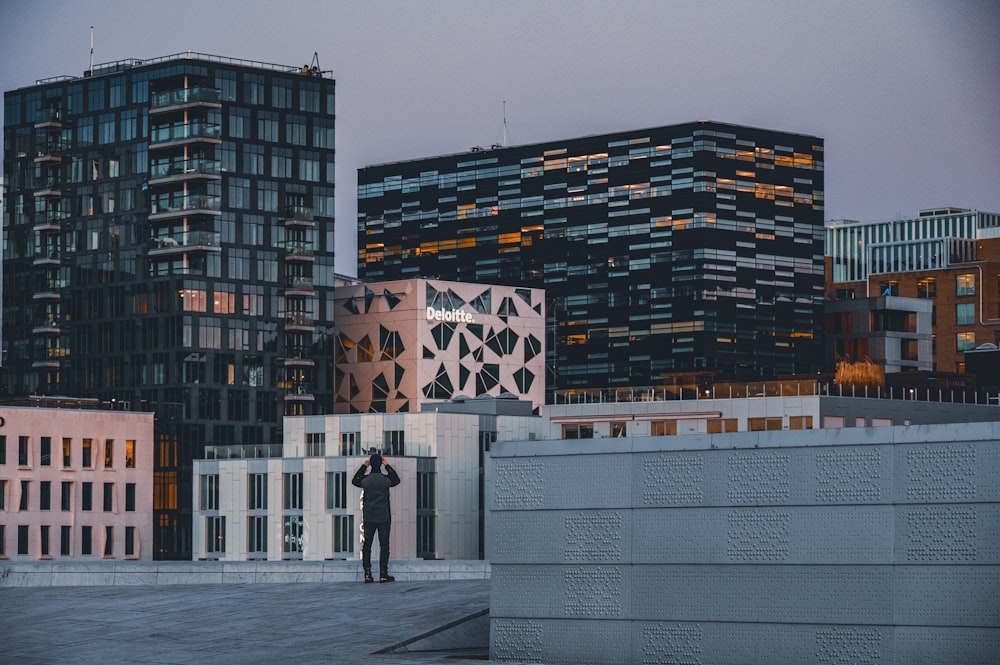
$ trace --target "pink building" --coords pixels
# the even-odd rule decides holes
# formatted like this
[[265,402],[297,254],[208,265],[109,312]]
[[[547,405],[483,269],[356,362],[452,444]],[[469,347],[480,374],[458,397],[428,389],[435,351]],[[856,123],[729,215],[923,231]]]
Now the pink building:
[[0,559],[36,560],[75,558],[152,560],[153,414],[105,410],[19,406],[0,406]]

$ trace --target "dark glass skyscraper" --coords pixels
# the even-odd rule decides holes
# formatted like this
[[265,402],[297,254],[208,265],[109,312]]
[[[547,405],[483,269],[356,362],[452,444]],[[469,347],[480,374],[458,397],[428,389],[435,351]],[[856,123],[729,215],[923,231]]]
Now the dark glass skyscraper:
[[747,380],[816,372],[822,367],[821,329],[823,290],[823,141],[817,137],[705,121],[516,147],[475,148],[468,153],[371,166],[358,171],[359,278],[383,280],[416,276],[543,288],[547,290],[549,390],[556,391],[666,385],[692,374]]
[[155,557],[190,558],[191,460],[207,445],[279,443],[281,415],[331,412],[333,371],[328,341],[332,325],[334,170],[334,81],[315,68],[289,67],[189,53],[143,61],[129,60],[99,66],[79,77],[59,77],[5,93],[4,160],[8,214],[4,230],[3,387],[10,395],[53,394],[100,398],[121,408],[156,412],[155,513]]

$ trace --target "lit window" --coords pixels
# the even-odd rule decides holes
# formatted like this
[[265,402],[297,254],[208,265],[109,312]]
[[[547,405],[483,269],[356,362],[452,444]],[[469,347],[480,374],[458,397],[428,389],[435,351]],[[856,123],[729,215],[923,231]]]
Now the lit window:
[[972,273],[964,273],[956,276],[956,296],[964,296],[975,295],[975,275]]
[[962,332],[957,334],[957,351],[962,352],[973,349],[975,346],[975,332]]

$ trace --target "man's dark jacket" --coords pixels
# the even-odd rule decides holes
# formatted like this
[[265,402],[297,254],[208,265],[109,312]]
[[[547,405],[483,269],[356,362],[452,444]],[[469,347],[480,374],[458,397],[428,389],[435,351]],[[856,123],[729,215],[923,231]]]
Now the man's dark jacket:
[[366,466],[362,465],[355,474],[352,480],[353,485],[363,489],[361,500],[363,519],[365,523],[391,522],[390,488],[400,484],[400,479],[396,471],[390,465],[384,465],[387,476],[375,470],[365,476]]

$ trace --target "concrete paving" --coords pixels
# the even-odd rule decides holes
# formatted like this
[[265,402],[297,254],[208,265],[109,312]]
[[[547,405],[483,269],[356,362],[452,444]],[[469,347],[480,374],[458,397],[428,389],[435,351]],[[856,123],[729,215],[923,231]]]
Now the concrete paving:
[[134,663],[143,665],[318,663],[328,664],[383,663],[387,665],[482,664],[488,657],[488,619],[490,580],[402,580],[391,583],[315,582],[308,583],[86,586],[0,588],[0,663],[25,665]]

